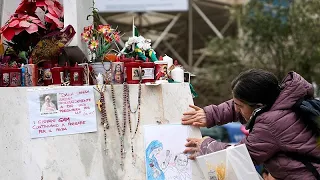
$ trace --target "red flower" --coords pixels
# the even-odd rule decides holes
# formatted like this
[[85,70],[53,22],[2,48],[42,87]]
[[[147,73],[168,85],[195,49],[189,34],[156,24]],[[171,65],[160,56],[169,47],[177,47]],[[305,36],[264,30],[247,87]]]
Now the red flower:
[[113,39],[108,35],[105,35],[104,37],[106,42],[107,41],[108,43],[112,42]]
[[118,31],[113,33],[113,37],[117,43],[118,42],[120,41],[120,36]]
[[15,12],[15,13],[19,13],[23,14],[27,13],[28,14],[35,14],[36,9],[37,9],[35,1],[27,0],[22,0]]
[[93,29],[93,26],[92,25],[90,26],[84,27],[84,32],[89,32],[90,34]]
[[45,30],[45,27],[39,19],[35,17],[27,15],[23,15],[15,14],[15,15],[10,17],[9,21],[0,29],[0,34],[3,34],[4,38],[5,38],[9,41],[16,35],[17,35],[23,31],[25,30],[30,34],[31,34],[38,31],[38,27],[44,28]]

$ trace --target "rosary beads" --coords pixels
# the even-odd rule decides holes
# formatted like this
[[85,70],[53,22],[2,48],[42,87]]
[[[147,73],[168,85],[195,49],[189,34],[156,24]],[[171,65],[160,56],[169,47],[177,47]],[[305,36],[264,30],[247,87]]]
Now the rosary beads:
[[[124,147],[124,139],[126,127],[126,112],[127,111],[123,110],[123,128],[120,127],[120,122],[118,116],[116,105],[115,95],[114,88],[113,84],[111,84],[111,88],[112,98],[114,110],[116,122],[118,133],[120,137],[120,147],[121,161],[120,165],[122,169],[124,165],[125,152]],[[125,104],[124,103],[123,108],[125,107]],[[125,97],[125,94],[122,95]]]
[[102,87],[100,90],[98,84],[96,89],[99,93],[100,95],[99,101],[97,103],[99,111],[100,109],[101,115],[101,125],[103,125],[104,133],[104,142],[105,146],[104,150],[106,153],[107,155],[108,151],[107,140],[107,135],[106,130],[109,129],[109,125],[107,117],[106,107],[105,102],[105,98],[104,91],[106,90],[105,85],[102,85]]
[[[130,134],[132,135],[131,140],[131,147],[132,159],[133,163],[131,164],[135,165],[135,159],[134,152],[133,141],[138,130],[138,129],[140,122],[140,115],[141,97],[141,83],[139,83],[138,101],[137,107],[135,111],[132,111],[131,109],[130,102],[130,98],[129,94],[130,94],[128,85],[125,82],[124,86],[124,90],[126,95],[126,99],[123,100],[126,101],[127,105],[128,114],[129,128]],[[135,130],[133,136],[132,133],[132,129],[131,116],[130,114],[132,113],[136,113],[138,110],[138,117]]]

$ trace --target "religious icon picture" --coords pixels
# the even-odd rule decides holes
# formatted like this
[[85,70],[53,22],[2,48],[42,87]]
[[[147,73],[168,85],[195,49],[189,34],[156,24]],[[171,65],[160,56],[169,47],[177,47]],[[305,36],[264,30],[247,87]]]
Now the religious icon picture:
[[2,85],[4,86],[8,86],[10,83],[10,78],[9,73],[3,73],[2,81]]
[[114,84],[122,84],[124,81],[124,63],[122,62],[112,62],[112,72],[111,70],[112,76],[112,80]]
[[52,114],[58,113],[57,99],[57,95],[56,93],[52,93],[50,94],[44,94],[39,96],[40,102],[40,113],[41,115]]
[[47,80],[51,80],[52,78],[52,74],[50,69],[45,69],[44,72],[44,76],[43,74],[44,78],[42,79]]
[[78,72],[74,72],[73,77],[73,79],[75,82],[79,80],[79,73]]
[[32,85],[32,81],[31,76],[32,78],[32,72],[29,67],[27,67],[25,73],[25,78],[24,76],[25,80],[25,85],[27,86],[31,86]]
[[133,71],[132,76],[132,80],[140,80],[140,72],[139,74],[140,69],[138,68],[132,68],[132,73]]
[[10,84],[12,86],[21,86],[21,76],[20,75],[22,74],[15,72],[11,72],[10,74],[11,78],[10,76],[11,81]]
[[156,80],[168,80],[169,76],[168,73],[168,69],[167,64],[156,64],[155,66],[156,76]]

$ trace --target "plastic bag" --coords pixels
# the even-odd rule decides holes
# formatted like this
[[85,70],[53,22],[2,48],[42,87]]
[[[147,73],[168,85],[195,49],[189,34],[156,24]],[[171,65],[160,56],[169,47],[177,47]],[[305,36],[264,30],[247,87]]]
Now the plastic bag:
[[232,146],[224,150],[205,155],[197,157],[197,163],[200,168],[201,169],[206,180],[260,180],[262,179],[256,170],[254,166],[250,156],[245,145]]

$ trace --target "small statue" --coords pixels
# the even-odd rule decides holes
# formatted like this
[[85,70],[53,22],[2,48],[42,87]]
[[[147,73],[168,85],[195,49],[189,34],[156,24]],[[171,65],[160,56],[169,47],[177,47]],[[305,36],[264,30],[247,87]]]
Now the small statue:
[[104,83],[104,79],[102,74],[100,72],[97,77],[96,75],[97,85],[102,86]]

